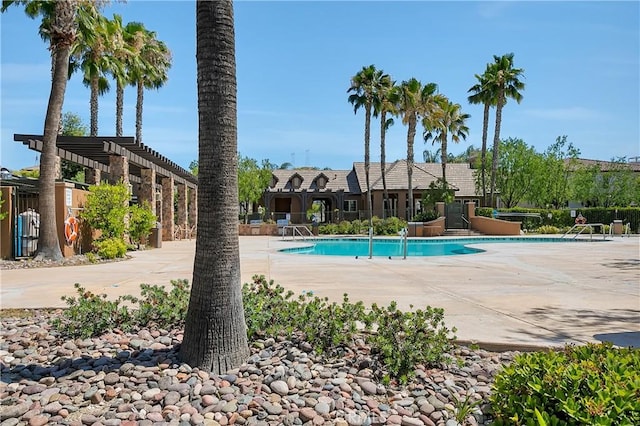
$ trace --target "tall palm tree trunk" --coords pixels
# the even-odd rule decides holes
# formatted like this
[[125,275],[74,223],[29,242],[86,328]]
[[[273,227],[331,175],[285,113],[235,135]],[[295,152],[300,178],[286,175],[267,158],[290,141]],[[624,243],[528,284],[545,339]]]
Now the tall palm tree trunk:
[[413,192],[412,177],[414,161],[414,142],[416,130],[416,124],[417,120],[414,115],[413,117],[409,119],[408,125],[407,146],[407,163],[408,185],[408,201],[407,220],[411,221],[413,218]]
[[493,146],[492,164],[491,181],[490,195],[491,201],[491,206],[496,209],[497,205],[497,201],[494,196],[495,192],[495,187],[496,175],[498,164],[499,153],[500,135],[501,119],[503,104],[504,106],[503,96],[499,96],[499,99],[496,108],[496,119]]
[[365,176],[367,192],[367,202],[368,214],[369,226],[372,227],[372,198],[370,184],[370,131],[371,111],[371,107],[369,103],[365,107],[365,151],[364,158]]
[[142,143],[142,116],[143,112],[144,90],[144,84],[141,79],[137,84],[137,89],[136,112],[136,143]]
[[124,89],[122,83],[118,81],[116,89],[116,136],[121,137],[123,133],[123,103]]
[[446,176],[447,156],[447,148],[448,150],[447,143],[447,133],[443,132],[442,138],[441,149],[441,160],[442,174],[442,178],[446,189],[446,183],[447,181]]
[[70,50],[75,38],[75,15],[78,4],[75,0],[61,0],[56,3],[51,32],[51,47],[54,52],[55,64],[53,68],[52,84],[46,113],[43,138],[43,147],[40,164],[39,191],[40,227],[36,259],[40,260],[44,259],[56,261],[62,259],[62,253],[60,247],[57,230],[55,197],[56,161],[56,145],[67,82]]
[[388,207],[389,201],[388,192],[386,182],[386,116],[386,111],[383,109],[381,112],[381,129],[380,146],[381,152],[380,156],[381,160],[381,173],[383,188],[383,207],[382,218],[385,219],[386,217],[386,211]]
[[98,107],[99,85],[99,78],[96,76],[91,78],[90,89],[90,136],[98,136]]
[[221,374],[241,364],[249,355],[240,281],[240,262],[238,228],[237,121],[237,94],[233,6],[230,0],[198,1],[196,6],[197,26],[197,58],[199,137],[199,168],[198,209],[207,214],[198,214],[198,233],[196,241],[193,282],[180,357],[190,365],[217,374]]
[[490,108],[489,102],[484,102],[483,127],[482,139],[481,156],[481,177],[483,200],[483,205],[486,205],[486,159],[487,141],[489,120]]

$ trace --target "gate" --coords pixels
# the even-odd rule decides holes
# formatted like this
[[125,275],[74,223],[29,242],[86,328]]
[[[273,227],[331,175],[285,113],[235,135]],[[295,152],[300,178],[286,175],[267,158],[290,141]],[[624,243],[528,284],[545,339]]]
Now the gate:
[[12,187],[11,233],[12,257],[15,259],[33,256],[36,252],[40,228],[40,223],[38,190],[36,186],[30,182],[19,181],[10,183]]
[[464,204],[455,202],[445,205],[445,229],[465,229],[463,214]]

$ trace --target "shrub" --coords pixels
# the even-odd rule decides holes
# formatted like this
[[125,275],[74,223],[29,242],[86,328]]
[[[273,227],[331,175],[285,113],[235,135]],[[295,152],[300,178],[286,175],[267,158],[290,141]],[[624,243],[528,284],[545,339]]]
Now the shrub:
[[90,192],[80,216],[93,230],[101,230],[103,239],[114,238],[123,238],[126,231],[125,218],[128,213],[128,202],[130,197],[129,190],[123,183],[115,185],[102,184],[90,187]]
[[117,328],[128,330],[133,326],[133,317],[120,298],[114,301],[107,300],[105,294],[96,295],[82,287],[78,282],[74,286],[78,297],[64,296],[60,298],[67,304],[68,308],[64,310],[61,316],[52,320],[52,326],[65,335],[74,338],[81,337],[85,338],[99,335],[110,329]]
[[412,375],[417,363],[434,365],[444,360],[444,354],[450,349],[449,334],[457,330],[448,330],[443,323],[444,313],[442,309],[429,307],[404,313],[398,309],[394,301],[387,307],[380,307],[374,304],[367,310],[362,302],[352,303],[345,293],[342,303],[329,303],[327,299],[315,296],[311,293],[304,293],[296,298],[293,293],[271,281],[267,282],[264,276],[254,276],[252,283],[243,285],[243,300],[249,340],[267,336],[283,336],[290,339],[300,334],[319,353],[332,351],[343,345],[349,344],[364,331],[376,329],[376,333],[364,333],[365,341],[372,346],[372,352],[380,357],[388,372],[387,380],[396,379],[404,384]]
[[152,212],[149,204],[145,202],[142,206],[135,204],[130,207],[130,215],[128,232],[130,237],[133,242],[140,243],[142,238],[147,237],[150,233],[151,229],[155,226],[156,221],[156,217]]
[[141,325],[148,325],[160,328],[167,328],[179,326],[183,324],[186,317],[190,296],[188,280],[171,280],[172,288],[170,292],[166,291],[164,286],[141,284],[141,295],[139,299],[131,296],[124,296],[123,298],[138,306],[135,315],[136,324]]
[[122,257],[126,254],[127,250],[127,246],[125,242],[120,238],[108,238],[94,243],[97,252],[99,256],[105,259],[113,259]]
[[437,219],[439,216],[438,212],[434,210],[430,210],[422,212],[414,216],[413,221],[416,222],[428,222]]
[[537,228],[536,232],[540,234],[556,234],[560,233],[560,229],[554,226],[550,225],[544,225]]
[[168,328],[178,326],[184,322],[189,300],[189,286],[187,280],[172,280],[172,290],[168,294],[163,286],[141,284],[141,297],[137,298],[130,295],[120,296],[114,301],[108,301],[106,294],[96,295],[86,290],[78,284],[74,285],[78,297],[63,296],[62,299],[68,306],[59,317],[52,320],[52,324],[61,334],[72,338],[97,336],[115,328],[130,330],[136,327],[151,326],[161,328]]
[[403,312],[398,310],[395,302],[391,302],[388,307],[380,307],[376,304],[372,305],[367,324],[375,327],[376,332],[370,336],[373,352],[380,353],[383,362],[391,375],[385,379],[395,378],[401,383],[405,383],[413,376],[416,364],[421,364],[435,365],[443,361],[443,355],[452,347],[449,340],[451,332],[455,333],[456,329],[448,330],[444,324],[444,309],[427,306],[424,310],[419,309],[414,311]]
[[533,425],[537,410],[542,424],[555,425],[640,425],[640,352],[629,348],[615,348],[610,344],[588,344],[583,346],[568,346],[560,351],[538,352],[519,355],[496,376],[491,402],[497,420],[496,425]]

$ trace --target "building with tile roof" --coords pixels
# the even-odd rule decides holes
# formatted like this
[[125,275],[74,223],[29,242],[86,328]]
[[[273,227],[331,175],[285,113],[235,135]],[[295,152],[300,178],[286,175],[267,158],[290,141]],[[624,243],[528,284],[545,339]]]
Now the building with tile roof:
[[[269,188],[265,191],[264,200],[268,216],[273,219],[288,219],[293,223],[302,223],[310,221],[305,215],[314,203],[320,204],[319,222],[327,222],[368,218],[367,206],[365,168],[363,162],[354,162],[351,170],[320,170],[312,169],[274,170]],[[390,203],[385,215],[383,211],[383,183],[380,163],[370,163],[370,184],[373,200],[373,215],[380,217],[395,216],[406,219],[408,203],[407,176],[407,160],[398,160],[387,164],[385,176]],[[468,164],[452,163],[447,165],[447,180],[455,192],[455,201],[461,203],[472,201],[479,205],[480,196],[476,194],[474,171]],[[424,191],[428,190],[430,185],[442,176],[442,165],[438,163],[415,163],[412,177],[414,206],[414,211],[420,211],[420,202]]]

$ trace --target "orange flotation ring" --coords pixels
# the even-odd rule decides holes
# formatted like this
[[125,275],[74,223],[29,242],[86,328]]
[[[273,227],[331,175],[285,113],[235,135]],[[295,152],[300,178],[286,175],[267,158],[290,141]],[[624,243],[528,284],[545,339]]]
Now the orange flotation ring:
[[575,224],[586,224],[586,218],[580,214],[576,217],[575,222]]
[[79,230],[79,222],[77,218],[73,217],[68,217],[65,221],[64,233],[67,244],[70,245],[77,239]]

